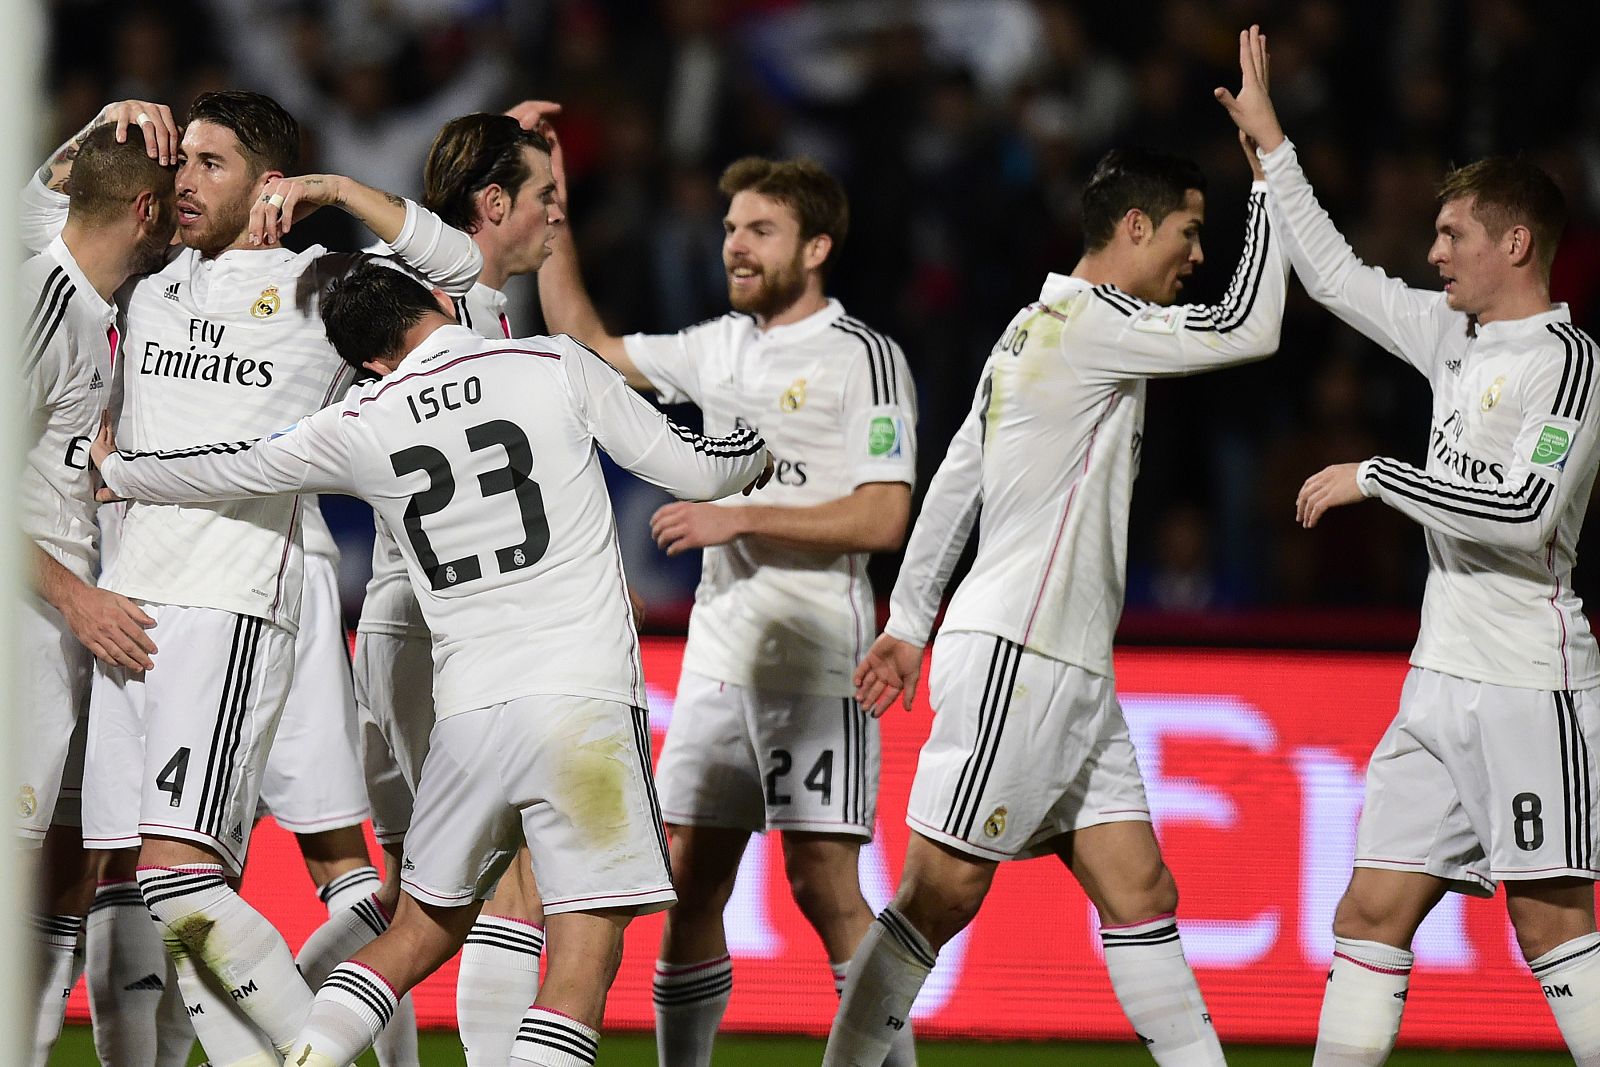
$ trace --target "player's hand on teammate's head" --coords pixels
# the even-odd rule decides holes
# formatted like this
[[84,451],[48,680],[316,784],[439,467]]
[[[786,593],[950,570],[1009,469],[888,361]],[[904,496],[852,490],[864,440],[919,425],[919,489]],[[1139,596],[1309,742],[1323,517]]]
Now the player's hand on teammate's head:
[[1296,501],[1296,521],[1308,529],[1317,525],[1323,515],[1332,508],[1359,502],[1366,498],[1359,485],[1359,463],[1348,463],[1329,466],[1308,478],[1299,491]]
[[1270,59],[1265,36],[1257,25],[1240,33],[1241,88],[1236,95],[1223,86],[1214,89],[1213,94],[1245,136],[1267,152],[1274,149],[1285,139],[1269,94],[1269,75]]
[[163,166],[177,164],[181,132],[168,105],[140,100],[125,100],[109,104],[100,113],[100,124],[114,123],[116,127],[116,140],[120,143],[126,142],[130,125],[143,129],[147,154]]
[[342,177],[337,175],[313,174],[304,176],[271,178],[265,183],[252,206],[249,222],[250,244],[258,246],[277,246],[293,225],[321,207],[340,203]]
[[853,678],[858,703],[874,717],[882,717],[898,694],[906,711],[912,710],[921,671],[924,647],[885,634],[879,636],[854,672]]
[[542,125],[548,125],[548,119],[562,111],[562,105],[552,101],[530,99],[521,102],[506,110],[505,114],[517,120],[524,129],[532,130],[537,129]]
[[748,497],[753,491],[763,488],[770,482],[775,470],[775,464],[772,455],[768,453],[764,467],[756,479],[742,489],[741,494]]

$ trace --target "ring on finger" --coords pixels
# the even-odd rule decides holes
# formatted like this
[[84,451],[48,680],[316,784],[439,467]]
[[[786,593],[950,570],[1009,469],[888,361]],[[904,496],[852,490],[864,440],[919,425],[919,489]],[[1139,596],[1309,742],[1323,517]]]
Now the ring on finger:
[[135,116],[135,121],[137,125],[154,124],[153,118],[146,112],[141,111]]
[[285,198],[281,194],[273,193],[263,199],[268,203],[275,207],[281,208],[285,202]]

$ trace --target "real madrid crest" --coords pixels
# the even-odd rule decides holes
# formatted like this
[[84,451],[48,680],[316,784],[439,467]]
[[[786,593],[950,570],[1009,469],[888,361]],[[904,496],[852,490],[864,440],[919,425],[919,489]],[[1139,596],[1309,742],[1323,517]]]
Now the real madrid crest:
[[1494,408],[1499,401],[1505,378],[1501,376],[1495,379],[1482,396],[1480,403],[1480,411],[1487,412]]
[[806,379],[799,378],[781,395],[779,402],[780,409],[787,413],[796,411],[804,404],[806,397]]
[[251,307],[251,316],[261,319],[269,318],[281,308],[281,300],[277,286],[268,286],[261,293]]
[[34,788],[29,785],[22,785],[19,790],[17,800],[17,814],[23,818],[30,818],[37,812],[37,798]]
[[987,818],[984,824],[984,834],[991,838],[997,838],[1004,832],[1008,812],[1006,806],[1000,806]]

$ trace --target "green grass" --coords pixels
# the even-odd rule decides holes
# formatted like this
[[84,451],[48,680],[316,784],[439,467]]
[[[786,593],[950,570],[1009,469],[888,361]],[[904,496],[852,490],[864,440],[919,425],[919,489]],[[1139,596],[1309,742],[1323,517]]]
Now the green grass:
[[[928,1041],[919,1046],[919,1067],[961,1067],[1002,1063],[1007,1067],[1040,1067],[1073,1064],[1113,1067],[1148,1067],[1154,1062],[1140,1049],[1126,1044],[963,1044]],[[813,1039],[728,1036],[718,1039],[716,1067],[818,1067],[823,1043]],[[1569,1056],[1555,1053],[1449,1052],[1401,1050],[1388,1061],[1394,1067],[1549,1067],[1572,1063]],[[656,1067],[653,1038],[643,1034],[608,1035],[602,1042],[599,1067]],[[1232,1067],[1269,1067],[1310,1064],[1309,1049],[1282,1047],[1231,1047],[1227,1053]],[[74,1025],[65,1030],[51,1062],[51,1067],[95,1067],[96,1061],[88,1028]],[[424,1033],[421,1059],[425,1067],[460,1067],[464,1062],[454,1034]],[[364,1067],[375,1067],[370,1053],[358,1062]],[[201,1062],[198,1049],[193,1063]]]

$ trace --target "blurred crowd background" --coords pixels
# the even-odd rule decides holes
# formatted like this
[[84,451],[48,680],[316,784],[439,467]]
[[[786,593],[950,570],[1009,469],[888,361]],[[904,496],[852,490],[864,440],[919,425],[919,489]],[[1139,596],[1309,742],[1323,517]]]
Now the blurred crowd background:
[[[1437,284],[1428,262],[1436,183],[1448,167],[1491,153],[1523,153],[1547,167],[1566,191],[1572,216],[1555,270],[1554,293],[1592,333],[1600,315],[1600,65],[1592,61],[1600,4],[1501,0],[1131,0],[1115,4],[1033,0],[50,0],[48,152],[109,100],[136,96],[169,102],[181,119],[196,92],[231,86],[267,91],[288,106],[305,128],[304,171],[337,171],[406,195],[419,194],[422,162],[436,129],[449,117],[535,97],[560,101],[572,196],[571,215],[592,296],[614,331],[671,331],[725,311],[717,174],[740,154],[807,155],[825,163],[849,190],[853,221],[830,286],[850,311],[900,340],[918,382],[923,486],[968,406],[980,365],[1014,309],[1035,297],[1046,271],[1071,271],[1080,251],[1078,191],[1101,152],[1129,143],[1192,155],[1209,175],[1206,261],[1185,299],[1220,297],[1240,249],[1248,170],[1212,87],[1237,87],[1237,30],[1259,20],[1270,38],[1274,100],[1324,203],[1362,256],[1421,287]],[[1294,284],[1280,354],[1262,365],[1152,385],[1130,540],[1129,635],[1161,639],[1279,641],[1310,631],[1321,644],[1406,643],[1427,565],[1420,531],[1377,504],[1341,509],[1309,533],[1292,523],[1295,489],[1322,465],[1386,454],[1421,463],[1430,412],[1424,380],[1313,305]],[[698,570],[694,559],[667,560],[648,540],[647,518],[662,499],[636,482],[618,480],[618,511],[631,578],[650,604],[654,629],[681,627]],[[330,500],[325,508],[346,546],[347,607],[358,609],[370,528],[357,505]],[[369,239],[328,211],[294,234],[335,247],[359,247]],[[524,334],[542,329],[532,285],[517,290],[513,317]],[[887,597],[897,559],[874,563],[880,597]],[[1600,579],[1600,565],[1580,566],[1578,591]]]

